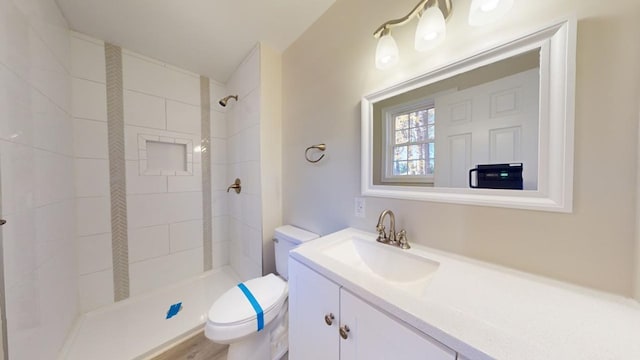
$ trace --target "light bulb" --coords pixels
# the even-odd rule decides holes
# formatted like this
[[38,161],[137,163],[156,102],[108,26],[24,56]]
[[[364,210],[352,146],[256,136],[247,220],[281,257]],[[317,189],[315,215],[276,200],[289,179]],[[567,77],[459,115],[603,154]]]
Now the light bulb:
[[500,19],[510,10],[513,4],[513,0],[472,0],[468,21],[471,26],[479,26],[491,23]]
[[434,48],[444,41],[446,34],[446,27],[444,15],[440,9],[436,6],[432,6],[424,11],[417,26],[414,45],[416,50],[423,52]]
[[375,59],[377,68],[383,70],[387,69],[393,66],[398,63],[399,57],[399,51],[396,42],[390,34],[386,34],[381,36],[378,42],[376,50],[376,55]]

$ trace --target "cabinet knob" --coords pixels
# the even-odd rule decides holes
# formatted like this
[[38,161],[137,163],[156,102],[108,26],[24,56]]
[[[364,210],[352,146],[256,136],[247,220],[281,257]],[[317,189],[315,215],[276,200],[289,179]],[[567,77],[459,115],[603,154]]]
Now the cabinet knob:
[[6,220],[2,219],[0,219],[0,226],[3,225],[5,225],[6,224]]
[[324,320],[325,318],[325,323],[329,326],[331,326],[333,324],[333,320],[335,319],[334,315],[331,313],[327,314],[329,315],[325,315]]
[[344,325],[339,328],[340,337],[341,335],[342,339],[346,339],[348,338],[348,334],[350,330],[348,326],[346,325]]

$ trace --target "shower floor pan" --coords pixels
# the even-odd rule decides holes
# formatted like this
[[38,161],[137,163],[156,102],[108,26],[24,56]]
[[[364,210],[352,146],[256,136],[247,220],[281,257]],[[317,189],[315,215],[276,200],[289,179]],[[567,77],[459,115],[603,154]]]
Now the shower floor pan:
[[[164,288],[160,289],[81,315],[70,334],[58,359],[71,360],[140,360],[149,358],[166,348],[201,330],[206,319],[206,313],[213,302],[227,290],[239,283],[239,278],[231,268],[224,267]],[[165,319],[170,306],[182,301],[182,309],[173,318]]]

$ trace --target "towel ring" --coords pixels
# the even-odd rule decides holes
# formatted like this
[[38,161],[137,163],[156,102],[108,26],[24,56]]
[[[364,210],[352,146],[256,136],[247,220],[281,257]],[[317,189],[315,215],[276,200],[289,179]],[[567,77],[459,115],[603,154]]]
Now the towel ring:
[[326,154],[322,154],[318,159],[314,160],[310,159],[308,153],[311,149],[315,149],[323,152],[327,149],[325,144],[318,144],[306,148],[305,153],[305,157],[308,162],[312,163],[316,163],[323,159],[325,155]]

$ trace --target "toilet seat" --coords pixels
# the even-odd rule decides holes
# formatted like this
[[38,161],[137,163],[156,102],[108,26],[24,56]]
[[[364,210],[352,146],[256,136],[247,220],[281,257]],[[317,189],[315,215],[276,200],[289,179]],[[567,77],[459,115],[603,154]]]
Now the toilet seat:
[[[210,308],[207,315],[207,322],[205,328],[205,335],[210,339],[219,343],[225,343],[251,334],[258,331],[258,324],[256,311],[240,288],[235,286],[224,293]],[[269,274],[263,277],[252,279],[243,283],[263,309],[263,318],[265,327],[279,314],[288,294],[288,286],[284,280],[273,274]]]

